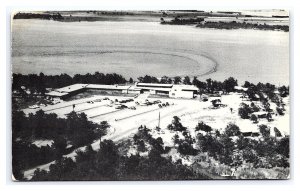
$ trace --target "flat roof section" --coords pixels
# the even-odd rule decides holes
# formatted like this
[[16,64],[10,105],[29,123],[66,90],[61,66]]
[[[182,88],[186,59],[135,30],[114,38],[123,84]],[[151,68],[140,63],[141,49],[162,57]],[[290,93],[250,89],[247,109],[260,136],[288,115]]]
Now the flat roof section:
[[89,84],[75,84],[61,88],[55,90],[55,91],[63,93],[68,93],[82,89],[83,89]]
[[198,88],[196,86],[192,85],[173,85],[173,88],[171,89],[175,89],[183,91],[198,91]]
[[109,85],[93,84],[89,84],[84,88],[91,89],[103,89],[118,90],[127,90],[131,87],[130,86],[116,85]]
[[168,88],[172,88],[173,84],[164,84],[150,83],[137,83],[137,85],[135,86],[142,87],[155,87]]
[[52,92],[45,93],[45,95],[50,96],[57,97],[61,97],[69,94],[70,93],[65,93],[54,91],[50,91]]

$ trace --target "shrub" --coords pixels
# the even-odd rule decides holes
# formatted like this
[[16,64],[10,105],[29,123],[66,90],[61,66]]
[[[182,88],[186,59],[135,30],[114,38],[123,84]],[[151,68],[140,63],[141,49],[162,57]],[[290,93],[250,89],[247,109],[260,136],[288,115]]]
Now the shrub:
[[239,107],[238,112],[241,118],[244,119],[248,119],[250,114],[252,113],[252,109],[249,107],[250,106],[244,103],[241,103],[240,108]]
[[253,123],[258,123],[258,119],[256,115],[252,114],[250,118],[251,121],[253,121]]
[[230,123],[226,126],[225,130],[225,134],[230,137],[231,136],[236,136],[240,135],[240,130],[238,126],[232,123]]
[[263,137],[270,137],[270,127],[269,127],[265,125],[259,125],[259,130],[260,132]]
[[251,101],[251,106],[250,104],[252,112],[258,112],[260,110],[259,107],[252,102]]
[[180,122],[180,118],[176,116],[174,116],[173,119],[172,123],[168,125],[168,126],[167,128],[172,131],[179,131],[183,132],[181,131],[186,131],[187,128],[183,126]]
[[177,150],[178,150],[179,153],[183,155],[197,155],[198,151],[195,149],[194,149],[192,145],[184,141],[180,143]]
[[283,116],[284,114],[284,113],[283,110],[284,112],[283,108],[277,107],[276,106],[276,110],[278,114]]
[[275,136],[277,137],[281,137],[282,135],[280,131],[275,127],[274,128]]
[[204,123],[204,122],[201,121],[200,124],[199,122],[195,129],[196,131],[200,131],[199,130],[207,132],[207,133],[212,131],[212,128]]

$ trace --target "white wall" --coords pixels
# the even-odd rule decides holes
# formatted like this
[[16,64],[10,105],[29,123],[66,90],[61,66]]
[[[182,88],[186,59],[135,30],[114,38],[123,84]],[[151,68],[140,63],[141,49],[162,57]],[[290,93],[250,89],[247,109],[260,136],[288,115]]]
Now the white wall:
[[170,97],[179,98],[193,98],[193,91],[186,91],[179,90],[175,91],[170,91],[169,95]]

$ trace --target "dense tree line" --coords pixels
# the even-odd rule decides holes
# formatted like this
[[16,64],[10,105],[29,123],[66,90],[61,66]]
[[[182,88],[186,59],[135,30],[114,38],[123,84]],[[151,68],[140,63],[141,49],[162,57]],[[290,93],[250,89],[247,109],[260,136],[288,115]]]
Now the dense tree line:
[[247,81],[246,80],[243,86],[244,87],[249,89],[246,92],[246,93],[250,100],[259,100],[261,101],[266,100],[268,99],[277,104],[283,103],[281,98],[286,97],[289,95],[289,87],[287,86],[280,86],[277,88],[279,93],[278,95],[275,93],[276,87],[275,85],[269,83],[265,83],[265,84],[260,82],[256,84],[256,85]]
[[[63,158],[51,165],[49,172],[37,169],[34,174],[32,180],[136,180],[174,180],[197,179],[207,179],[208,177],[198,174],[189,167],[182,164],[181,160],[173,162],[171,157],[161,156],[170,152],[170,148],[165,146],[163,140],[159,137],[154,139],[151,134],[151,130],[144,126],[140,126],[137,133],[133,136],[132,143],[137,149],[137,153],[128,155],[129,147],[122,142],[117,145],[108,139],[101,142],[99,151],[94,151],[91,146],[87,146],[86,151],[77,151],[76,161],[69,158]],[[211,157],[223,164],[233,167],[238,167],[244,162],[253,164],[255,168],[289,167],[289,136],[279,138],[270,136],[270,127],[261,124],[259,127],[262,138],[256,139],[245,137],[241,134],[238,126],[232,123],[228,124],[223,133],[215,131],[211,134],[212,130],[206,123],[200,122],[196,127],[196,138],[191,136],[187,129],[183,128],[178,117],[174,117],[169,129],[176,133],[173,139],[175,148],[182,156],[195,155],[199,153],[206,153]],[[127,150],[125,153],[121,151],[125,146]],[[147,155],[139,155],[147,151]],[[208,132],[204,135],[201,131]],[[178,133],[182,133],[181,139]]]
[[251,103],[250,107],[248,104],[243,103],[242,102],[238,111],[239,115],[244,119],[249,119],[256,123],[258,122],[258,117],[251,113],[260,111],[259,107],[255,105],[253,101],[260,101],[262,105],[262,110],[268,113],[266,115],[265,117],[268,121],[272,121],[272,114],[274,111],[270,107],[270,102],[272,102],[276,104],[276,110],[279,115],[284,115],[285,107],[285,105],[282,99],[283,98],[288,96],[289,94],[289,87],[283,86],[277,87],[274,85],[269,83],[263,84],[265,83],[259,83],[256,85],[246,81],[244,85],[243,86],[248,89],[245,93],[251,102]]
[[179,18],[177,15],[175,18],[169,21],[165,21],[164,19],[161,19],[161,24],[177,25],[189,25],[198,24],[204,21],[204,18]]
[[290,31],[289,30],[289,26],[285,25],[269,25],[265,23],[263,24],[252,23],[242,22],[238,22],[234,21],[230,22],[221,22],[223,21],[215,22],[211,22],[207,21],[209,22],[204,22],[197,25],[196,27],[203,28],[210,28],[221,29],[225,29],[229,30],[230,29],[250,29],[269,30],[278,30],[286,32]]
[[153,76],[146,75],[138,78],[139,82],[146,83],[151,83],[172,84],[177,84],[194,85],[199,88],[202,92],[207,93],[213,93],[219,91],[223,91],[227,93],[235,91],[234,87],[238,85],[238,81],[232,77],[230,77],[222,82],[221,81],[217,81],[210,79],[210,78],[205,81],[199,81],[195,76],[191,82],[191,80],[189,76],[185,76],[184,78],[179,77],[181,76],[176,76],[172,78],[167,76],[163,76],[160,80],[157,78]]
[[192,82],[192,83],[192,84],[198,87],[200,91],[201,91],[204,93],[212,93],[222,91],[226,93],[233,92],[235,91],[234,87],[238,85],[238,81],[232,77],[230,77],[222,82],[213,80],[209,78],[209,79],[206,80],[206,82],[199,81],[195,76]]
[[49,13],[22,13],[18,12],[20,13],[15,14],[13,18],[14,19],[37,19],[52,20],[50,19],[57,20],[62,20],[63,18],[61,14],[59,13],[47,14]]
[[[91,143],[94,140],[100,138],[105,135],[109,126],[106,121],[98,124],[88,121],[87,116],[83,113],[78,114],[74,112],[71,112],[66,119],[58,118],[56,114],[52,113],[50,114],[46,114],[41,110],[36,112],[36,114],[31,114],[27,117],[22,111],[13,111],[12,116],[12,141],[13,171],[15,176],[17,177],[21,175],[21,171],[32,167],[52,161],[54,159],[60,158],[62,155],[72,151],[72,149]],[[53,144],[51,145],[38,147],[32,143],[37,140],[52,140]],[[67,147],[69,145],[72,147]]]
[[92,84],[105,84],[109,85],[118,84],[122,84],[126,83],[126,79],[122,76],[116,73],[110,74],[105,74],[96,72],[93,74],[88,73],[83,75],[77,74],[72,77],[67,74],[55,75],[45,75],[42,73],[38,74],[40,75],[34,74],[25,75],[21,74],[13,74],[12,85],[12,90],[17,90],[23,92],[21,87],[23,86],[29,89],[31,93],[37,92],[43,94],[46,92],[46,88],[59,88],[77,83]]
[[[270,127],[264,125],[260,125],[259,128],[262,139],[255,140],[251,138],[245,137],[240,133],[239,127],[234,124],[228,124],[223,133],[219,134],[218,133],[212,134],[211,133],[203,135],[200,131],[196,137],[198,148],[200,152],[207,152],[209,156],[226,165],[233,166],[238,166],[244,162],[251,163],[253,164],[255,168],[289,167],[289,136],[286,136],[279,139],[277,138],[282,136],[278,129],[274,130],[276,134],[276,137],[272,137],[270,134]],[[202,128],[207,125],[201,124]],[[199,129],[197,126],[196,128],[197,132]],[[233,137],[238,137],[234,140]],[[207,127],[204,129],[208,129]]]
[[[177,180],[200,179],[208,179],[202,175],[194,173],[190,168],[180,163],[173,163],[170,158],[165,158],[161,156],[161,152],[154,147],[151,148],[147,157],[138,154],[129,156],[120,154],[119,145],[117,145],[110,140],[104,140],[100,146],[101,149],[97,152],[90,147],[88,147],[86,152],[79,152],[76,158],[76,162],[68,158],[63,158],[50,166],[50,171],[48,172],[41,170],[36,170],[32,179],[37,181],[54,180]],[[143,133],[145,133],[144,128]]]

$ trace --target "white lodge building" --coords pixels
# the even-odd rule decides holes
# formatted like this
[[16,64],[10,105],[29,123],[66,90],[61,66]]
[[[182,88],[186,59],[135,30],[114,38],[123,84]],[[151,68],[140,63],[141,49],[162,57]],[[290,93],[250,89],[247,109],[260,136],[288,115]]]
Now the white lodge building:
[[63,99],[77,94],[86,91],[99,91],[100,94],[102,91],[111,92],[118,92],[122,94],[129,94],[127,93],[140,94],[148,92],[153,95],[161,95],[170,97],[175,98],[194,98],[197,93],[198,88],[192,85],[188,85],[166,84],[144,83],[137,83],[131,86],[125,85],[112,85],[90,84],[75,84],[65,87],[54,90],[45,94],[48,96],[53,97],[57,97]]
[[178,98],[194,98],[194,95],[197,93],[198,89],[198,88],[192,85],[186,85],[168,84],[164,84],[144,83],[136,83],[136,87],[140,89],[141,89],[141,93],[143,93],[147,91],[151,93],[149,94],[168,95],[169,97]]

